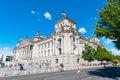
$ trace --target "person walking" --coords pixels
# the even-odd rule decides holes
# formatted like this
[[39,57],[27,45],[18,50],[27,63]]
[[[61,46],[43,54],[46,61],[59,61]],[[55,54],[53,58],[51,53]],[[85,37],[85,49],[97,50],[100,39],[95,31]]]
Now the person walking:
[[40,70],[41,68],[41,64],[39,64]]
[[23,70],[23,65],[21,64],[19,64],[20,68],[20,70]]
[[60,71],[62,71],[60,72],[65,71],[63,70],[64,66],[61,62],[60,67]]

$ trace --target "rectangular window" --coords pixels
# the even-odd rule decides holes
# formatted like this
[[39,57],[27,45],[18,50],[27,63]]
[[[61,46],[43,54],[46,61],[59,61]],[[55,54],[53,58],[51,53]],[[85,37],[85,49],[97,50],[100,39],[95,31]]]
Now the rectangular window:
[[61,47],[59,50],[59,55],[63,54],[62,53]]
[[48,48],[50,48],[50,43],[48,43]]
[[53,42],[51,42],[51,47],[53,47]]
[[73,42],[75,42],[75,38],[73,36]]
[[50,56],[50,50],[48,50],[48,56]]
[[59,44],[60,46],[61,44],[61,39],[58,40]]
[[46,44],[44,44],[44,50],[46,48]]

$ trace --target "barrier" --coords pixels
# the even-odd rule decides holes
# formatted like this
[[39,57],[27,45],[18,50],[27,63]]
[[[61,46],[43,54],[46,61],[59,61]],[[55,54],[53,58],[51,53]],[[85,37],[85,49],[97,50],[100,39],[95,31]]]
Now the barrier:
[[[9,71],[8,68],[4,69],[6,68],[1,69],[0,73],[0,77],[13,76],[24,75],[35,74],[40,73],[53,72],[57,72],[61,70],[57,67],[53,67],[55,66],[52,67],[47,69],[45,68],[40,68],[42,69],[38,68],[37,69],[30,67],[26,68],[25,72],[24,70],[22,71],[20,71],[17,67],[13,68],[12,67]],[[99,65],[101,66],[80,66],[80,69],[92,68],[103,67],[103,65]],[[75,70],[76,68],[76,66],[64,66],[64,70],[66,71],[67,70]]]
[[19,75],[18,71],[14,71],[13,74],[15,76]]
[[35,74],[40,72],[36,69],[32,71],[34,72],[32,73],[36,73]]
[[27,71],[24,71],[25,76],[26,75],[31,73],[30,72],[26,70]]
[[3,71],[1,72],[0,73],[0,77],[5,77],[7,74]]

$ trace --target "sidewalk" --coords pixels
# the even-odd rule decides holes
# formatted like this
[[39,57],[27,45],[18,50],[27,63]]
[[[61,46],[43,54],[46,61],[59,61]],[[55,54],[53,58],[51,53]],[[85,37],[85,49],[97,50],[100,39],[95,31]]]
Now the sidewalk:
[[[46,67],[40,68],[39,65],[33,65],[35,66],[31,65],[33,66],[24,66],[24,69],[26,70],[21,71],[19,70],[19,66],[15,67],[12,67],[0,68],[0,77],[4,77],[13,76],[26,75],[33,74],[44,73],[51,72],[55,72],[59,71],[59,66],[58,68],[54,66],[51,68],[44,68]],[[80,66],[81,70],[82,69],[92,68],[103,67],[103,65],[98,65],[100,66]],[[73,66],[66,66],[65,65],[64,70],[74,70],[77,68]]]

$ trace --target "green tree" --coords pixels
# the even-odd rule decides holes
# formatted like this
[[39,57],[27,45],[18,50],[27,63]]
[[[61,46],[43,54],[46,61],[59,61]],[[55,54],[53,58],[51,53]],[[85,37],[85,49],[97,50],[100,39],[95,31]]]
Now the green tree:
[[113,60],[118,60],[120,63],[120,56],[116,55],[114,57],[113,55]]
[[98,46],[97,48],[97,52],[96,57],[98,61],[103,61],[105,58],[105,53],[104,55],[103,50],[101,46]]
[[96,53],[95,49],[92,48],[92,47],[85,44],[84,48],[85,48],[82,53],[82,57],[84,60],[88,60],[89,62],[95,60],[95,53]]
[[96,51],[97,55],[96,53],[96,59],[102,62],[104,60],[108,61],[112,61],[113,59],[113,57],[111,53],[106,50],[107,49],[100,47],[102,46],[98,46]]
[[108,3],[106,4],[102,10],[98,10],[99,15],[99,19],[96,24],[95,27],[95,31],[94,32],[98,37],[102,37],[105,36],[105,37],[113,40],[113,44],[114,43],[116,48],[119,49],[120,49],[120,35],[119,37],[120,33],[120,0],[108,0]]
[[[102,61],[105,61],[103,60],[108,61],[113,61],[113,60],[115,57],[109,52],[104,48],[99,45],[96,50],[90,46],[89,46],[85,44],[84,49],[82,53],[82,57],[84,60],[88,60],[89,62],[95,60],[101,61],[102,64]],[[118,57],[117,56],[117,58],[118,58]]]

